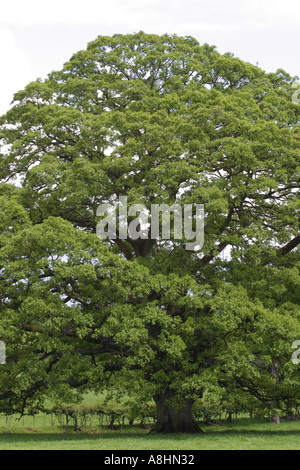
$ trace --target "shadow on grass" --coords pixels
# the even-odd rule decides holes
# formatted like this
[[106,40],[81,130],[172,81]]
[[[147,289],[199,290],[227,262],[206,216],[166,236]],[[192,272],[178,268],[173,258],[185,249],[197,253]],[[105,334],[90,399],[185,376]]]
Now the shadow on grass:
[[284,429],[272,430],[259,430],[253,429],[249,430],[243,429],[220,429],[218,430],[207,430],[202,434],[187,434],[183,433],[173,434],[150,433],[138,430],[128,431],[99,431],[91,433],[87,430],[78,433],[72,432],[44,433],[39,431],[35,432],[22,432],[4,433],[0,434],[0,448],[2,443],[9,442],[31,442],[41,443],[45,442],[80,441],[84,440],[89,441],[127,440],[150,441],[158,441],[171,439],[174,440],[184,440],[188,439],[189,441],[206,439],[223,438],[227,436],[231,438],[237,437],[238,438],[280,437],[300,437],[300,430],[288,430]]

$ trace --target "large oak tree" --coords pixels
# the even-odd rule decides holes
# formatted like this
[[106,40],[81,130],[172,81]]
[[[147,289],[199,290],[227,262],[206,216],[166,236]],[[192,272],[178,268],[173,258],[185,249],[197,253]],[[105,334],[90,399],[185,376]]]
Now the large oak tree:
[[[191,37],[159,36],[141,33],[130,35],[101,36],[71,58],[60,71],[50,73],[46,80],[37,80],[15,95],[13,105],[0,122],[1,153],[0,174],[1,217],[0,258],[0,333],[7,346],[7,365],[1,366],[0,397],[3,409],[23,410],[47,396],[72,397],[72,391],[104,390],[112,379],[114,387],[155,400],[158,414],[155,430],[165,432],[200,432],[192,412],[193,403],[205,390],[223,387],[251,393],[270,407],[283,408],[300,400],[299,370],[291,361],[293,341],[300,339],[299,313],[300,277],[299,245],[300,107],[292,101],[294,79],[283,71],[268,73],[227,53],[223,55],[207,44],[201,45]],[[149,210],[152,204],[205,204],[205,242],[200,251],[186,251],[184,240],[117,239],[104,241],[96,235],[98,205],[104,203],[114,204],[120,196],[128,196],[128,204],[143,203]]]

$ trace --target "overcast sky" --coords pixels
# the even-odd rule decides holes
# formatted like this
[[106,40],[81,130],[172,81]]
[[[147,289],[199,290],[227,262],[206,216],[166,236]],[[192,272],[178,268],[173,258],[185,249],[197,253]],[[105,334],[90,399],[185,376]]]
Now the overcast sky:
[[216,46],[219,53],[230,52],[241,59],[258,65],[266,71],[275,71],[279,68],[283,68],[293,76],[300,76],[299,50],[300,18],[300,0],[179,0],[83,0],[52,0],[47,3],[43,0],[2,0],[0,12],[0,60],[1,67],[0,114],[4,113],[9,107],[13,94],[38,77],[45,78],[50,71],[60,69],[73,53],[86,48],[87,43],[93,40],[99,35],[107,35],[133,33],[141,30],[147,33],[187,35],[193,36],[202,44],[206,42]]

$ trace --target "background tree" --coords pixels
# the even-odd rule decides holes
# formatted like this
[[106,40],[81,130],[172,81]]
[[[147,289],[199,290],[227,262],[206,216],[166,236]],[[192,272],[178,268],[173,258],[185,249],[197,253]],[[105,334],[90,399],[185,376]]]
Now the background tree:
[[[295,80],[282,70],[269,74],[229,54],[220,55],[215,48],[189,37],[149,35],[141,32],[133,35],[101,36],[71,58],[61,71],[50,73],[46,80],[37,80],[15,95],[13,106],[1,120],[2,147],[0,173],[5,204],[12,204],[23,222],[3,218],[5,238],[1,253],[2,330],[8,344],[9,363],[1,372],[2,399],[18,408],[51,392],[66,394],[75,385],[77,391],[103,389],[112,371],[119,371],[114,385],[155,399],[158,414],[157,431],[200,432],[192,413],[193,402],[210,386],[223,387],[234,386],[278,408],[289,399],[299,400],[299,372],[291,362],[291,343],[299,338],[299,107],[292,102],[292,85]],[[129,204],[142,203],[149,209],[153,203],[205,204],[205,243],[200,252],[187,251],[182,240],[124,240],[120,238],[105,242],[96,237],[97,207],[103,202],[113,203],[125,194]],[[16,179],[22,183],[18,191],[10,186]],[[279,372],[274,381],[274,364]]]

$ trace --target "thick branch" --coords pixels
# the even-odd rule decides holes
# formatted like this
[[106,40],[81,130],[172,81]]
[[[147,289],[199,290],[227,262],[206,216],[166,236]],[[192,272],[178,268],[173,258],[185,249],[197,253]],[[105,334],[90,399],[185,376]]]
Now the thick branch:
[[284,255],[288,253],[298,246],[300,243],[300,235],[297,236],[289,242],[283,247],[280,250],[280,254]]
[[[211,260],[215,258],[215,250],[211,250],[211,252],[207,255],[204,256],[201,260],[202,265],[204,266],[208,264]],[[221,253],[229,244],[229,242],[225,241],[219,244],[217,248],[217,253]]]
[[118,246],[120,250],[125,256],[127,260],[130,260],[133,256],[133,255],[129,247],[120,239],[113,240]]

